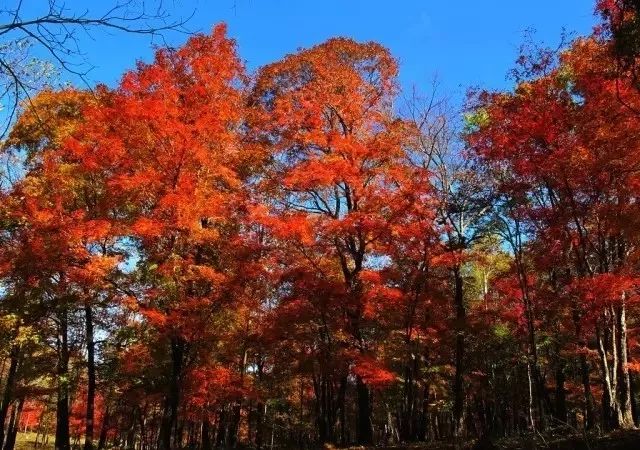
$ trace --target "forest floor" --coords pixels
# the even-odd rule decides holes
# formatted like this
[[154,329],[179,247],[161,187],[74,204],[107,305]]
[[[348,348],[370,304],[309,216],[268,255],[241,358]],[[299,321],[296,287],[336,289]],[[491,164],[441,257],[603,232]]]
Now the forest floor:
[[[496,443],[494,448],[499,449],[520,449],[524,450],[535,449],[566,450],[603,450],[607,449],[618,450],[640,450],[640,430],[611,433],[603,436],[590,435],[557,436],[524,440],[503,440]],[[479,446],[478,450],[488,448]]]
[[[376,447],[380,450],[512,450],[633,450],[640,450],[640,430],[618,432],[605,435],[570,435],[536,436],[521,437],[495,440],[491,442],[487,441],[472,441],[457,445],[453,443],[441,442],[404,446]],[[356,447],[351,450],[359,449]]]
[[[377,447],[376,450],[512,450],[636,450],[640,450],[640,430],[613,433],[602,436],[593,435],[589,436],[562,436],[558,435],[541,437],[535,436],[504,439],[497,440],[491,443],[474,441],[465,443],[458,446],[452,443],[442,442],[404,446],[382,447]],[[35,433],[18,433],[15,450],[33,450],[34,446]],[[53,437],[51,437],[47,446],[38,445],[38,450],[53,450]],[[349,450],[364,450],[363,447],[353,447]]]

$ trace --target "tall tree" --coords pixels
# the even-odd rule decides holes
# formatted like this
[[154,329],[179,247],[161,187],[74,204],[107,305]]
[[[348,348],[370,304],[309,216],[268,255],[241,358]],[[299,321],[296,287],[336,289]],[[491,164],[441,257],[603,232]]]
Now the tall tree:
[[332,291],[335,304],[326,310],[333,318],[321,317],[323,323],[339,319],[331,333],[344,332],[341,344],[351,352],[351,373],[356,377],[357,409],[356,441],[364,445],[373,442],[371,385],[366,381],[375,366],[375,316],[367,296],[368,284],[364,274],[381,269],[385,256],[376,250],[378,243],[394,232],[394,227],[415,201],[414,185],[425,179],[425,174],[404,164],[406,146],[413,133],[413,126],[393,115],[392,102],[396,92],[396,63],[385,48],[373,43],[360,44],[348,39],[332,39],[324,44],[301,51],[262,69],[259,74],[252,95],[255,117],[252,123],[259,137],[272,153],[273,163],[264,180],[264,189],[272,194],[269,215],[277,233],[288,242],[293,264]]
[[67,145],[68,151],[76,155],[84,170],[90,173],[108,173],[107,185],[117,213],[126,228],[125,234],[138,248],[137,304],[167,351],[167,382],[163,415],[159,436],[159,447],[169,449],[179,445],[178,416],[185,374],[206,330],[209,314],[219,309],[225,296],[225,270],[231,266],[224,253],[226,243],[230,243],[238,229],[235,212],[241,203],[241,178],[253,164],[239,145],[243,98],[241,87],[244,80],[243,67],[236,55],[233,41],[225,37],[225,26],[217,26],[210,36],[196,35],[178,50],[159,49],[152,64],[139,64],[137,69],[126,74],[117,90],[106,95],[104,103],[87,112],[88,124]]

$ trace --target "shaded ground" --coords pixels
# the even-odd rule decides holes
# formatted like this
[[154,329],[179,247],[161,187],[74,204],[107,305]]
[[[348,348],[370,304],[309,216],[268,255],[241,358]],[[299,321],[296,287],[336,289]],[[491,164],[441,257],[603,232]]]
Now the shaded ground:
[[[555,436],[551,438],[544,439],[538,438],[535,440],[505,440],[497,442],[494,448],[499,449],[520,449],[524,450],[535,449],[564,450],[603,450],[607,449],[618,450],[640,450],[640,431],[628,431],[624,432],[613,433],[605,436]],[[477,450],[483,450],[483,447],[478,445]],[[488,449],[492,447],[484,447]]]
[[[406,446],[384,447],[377,447],[376,450],[512,450],[636,450],[640,450],[640,430],[615,433],[604,436],[559,436],[541,438],[526,437],[498,440],[492,443],[484,442],[469,442],[456,447],[454,443],[440,442]],[[35,433],[18,433],[15,450],[34,450]],[[47,446],[39,446],[38,449],[47,450],[53,450],[53,437],[51,437]],[[360,447],[354,447],[350,450],[364,449]]]
[[441,442],[408,446],[378,447],[378,449],[385,450],[499,450],[617,450],[640,450],[640,430],[614,433],[604,436],[580,436],[558,435],[550,437],[524,437],[498,440],[491,442],[486,441],[480,442],[468,442],[457,446],[453,443]]

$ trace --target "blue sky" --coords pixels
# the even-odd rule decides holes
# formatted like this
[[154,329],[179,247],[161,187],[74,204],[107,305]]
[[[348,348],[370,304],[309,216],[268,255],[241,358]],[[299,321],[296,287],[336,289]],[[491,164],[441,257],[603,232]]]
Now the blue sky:
[[[400,62],[400,80],[403,88],[428,88],[436,75],[440,82],[440,93],[460,99],[468,87],[475,86],[497,89],[509,87],[506,73],[511,69],[526,29],[536,29],[536,40],[552,45],[558,44],[563,27],[568,31],[583,34],[589,33],[595,22],[592,0],[497,0],[481,2],[468,0],[454,2],[425,0],[324,0],[320,1],[292,0],[163,0],[176,16],[186,16],[196,10],[189,26],[192,30],[209,31],[217,22],[227,22],[231,36],[237,40],[240,54],[250,70],[277,59],[302,47],[307,47],[334,36],[348,36],[360,41],[374,40],[388,47]],[[81,36],[81,44],[94,68],[90,74],[91,80],[113,85],[125,70],[134,66],[136,59],[149,60],[153,54],[149,37],[96,32],[92,38]],[[88,2],[80,0],[66,0],[69,9],[83,10]],[[172,45],[178,45],[186,39],[185,35],[170,34],[167,41]],[[94,4],[112,4],[112,0],[97,0]],[[30,7],[45,0],[29,0]]]

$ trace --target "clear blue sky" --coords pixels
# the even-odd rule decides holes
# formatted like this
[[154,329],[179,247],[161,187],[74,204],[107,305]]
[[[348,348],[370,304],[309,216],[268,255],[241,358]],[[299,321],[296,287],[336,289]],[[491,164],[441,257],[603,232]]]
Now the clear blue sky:
[[[491,0],[482,2],[471,0],[450,1],[434,0],[218,0],[164,0],[165,5],[179,17],[197,11],[188,26],[194,30],[209,31],[214,24],[222,21],[228,24],[229,34],[237,40],[240,54],[250,70],[277,59],[302,47],[307,47],[334,36],[348,36],[360,41],[374,40],[388,47],[400,62],[402,86],[406,89],[414,85],[427,88],[436,74],[441,83],[440,91],[459,99],[470,85],[496,89],[508,87],[511,83],[504,77],[512,67],[526,29],[536,29],[536,39],[551,45],[557,45],[563,27],[578,34],[588,34],[594,25],[593,0]],[[95,33],[92,39],[82,37],[82,46],[94,67],[90,79],[114,85],[125,69],[132,67],[137,59],[150,60],[152,53],[149,37]],[[82,10],[88,3],[82,0],[66,0],[68,8]],[[185,35],[170,34],[167,39],[171,45],[178,45],[186,39]],[[112,5],[113,0],[96,0],[94,4]],[[31,5],[45,0],[28,0]]]

